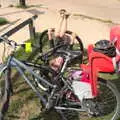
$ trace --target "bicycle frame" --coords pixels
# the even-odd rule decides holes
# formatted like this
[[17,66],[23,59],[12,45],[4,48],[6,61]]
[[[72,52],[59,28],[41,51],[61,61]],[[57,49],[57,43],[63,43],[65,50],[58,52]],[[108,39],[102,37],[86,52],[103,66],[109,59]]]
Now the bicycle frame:
[[32,67],[31,67],[16,59],[16,58],[12,56],[11,55],[8,59],[7,63],[1,67],[0,73],[1,72],[5,70],[5,69],[15,67],[16,69],[20,74],[23,78],[33,90],[43,103],[46,107],[47,101],[46,100],[39,92],[27,77],[24,72],[25,69],[29,74],[30,74],[36,78],[37,78],[38,81],[42,81],[43,82],[47,85],[52,88],[52,90],[50,96],[52,97],[53,94],[56,88],[56,86],[50,83],[49,82],[38,75],[33,71]]

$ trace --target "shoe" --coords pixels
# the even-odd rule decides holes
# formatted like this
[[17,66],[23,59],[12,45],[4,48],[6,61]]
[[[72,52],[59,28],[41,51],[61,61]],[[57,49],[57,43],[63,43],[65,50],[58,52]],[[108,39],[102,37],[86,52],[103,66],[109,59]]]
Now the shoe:
[[68,12],[64,9],[60,9],[62,10],[59,10],[60,16],[63,17],[64,17],[65,13]]
[[68,19],[70,15],[70,13],[65,13],[64,17],[66,18],[64,19]]

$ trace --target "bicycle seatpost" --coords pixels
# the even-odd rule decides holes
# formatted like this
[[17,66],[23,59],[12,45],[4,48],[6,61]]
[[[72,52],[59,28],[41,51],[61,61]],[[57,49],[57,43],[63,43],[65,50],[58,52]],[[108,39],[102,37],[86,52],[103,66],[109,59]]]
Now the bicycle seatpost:
[[57,50],[57,53],[63,55],[65,59],[63,65],[61,69],[61,73],[63,73],[67,65],[69,60],[70,60],[71,54],[70,52],[62,50]]

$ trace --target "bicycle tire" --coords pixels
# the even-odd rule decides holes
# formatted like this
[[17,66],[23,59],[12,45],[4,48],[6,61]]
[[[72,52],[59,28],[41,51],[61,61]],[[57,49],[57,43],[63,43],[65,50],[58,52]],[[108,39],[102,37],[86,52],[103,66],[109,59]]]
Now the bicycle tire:
[[[104,91],[103,89],[102,93],[105,93],[100,95],[105,95],[104,97],[106,98],[108,94],[107,92],[108,92],[112,91],[110,92],[114,94],[113,95],[116,101],[116,106],[114,106],[114,108],[109,105],[113,105],[110,103],[108,103],[110,112],[108,115],[107,113],[102,116],[95,116],[91,117],[87,116],[89,114],[82,112],[83,113],[79,112],[72,111],[66,110],[58,110],[58,111],[60,114],[63,120],[118,120],[120,117],[120,96],[118,91],[116,87],[112,82],[107,80],[108,81],[101,79],[99,79],[100,85],[100,87],[104,87]],[[112,96],[108,96],[111,97],[112,99]],[[99,103],[100,103],[100,101],[98,102]],[[100,104],[98,104],[100,105],[102,104]],[[103,99],[103,96],[102,97]]]
[[9,85],[11,85],[10,83],[11,79],[10,81],[10,76],[11,72],[9,67],[8,69],[5,65],[2,69],[0,67],[0,72],[1,76],[0,77],[0,120],[3,120],[6,112],[7,112],[9,106],[10,94],[11,86]]
[[[48,30],[43,31],[40,36],[39,40],[40,50],[41,50],[41,53],[43,51],[43,44],[45,42],[45,40],[47,40],[46,42],[49,42],[49,40],[48,40],[48,35],[47,34],[48,33]],[[82,51],[83,52],[84,51],[84,47],[81,38],[78,35],[76,35],[76,39],[78,43],[79,43],[80,51]],[[72,35],[73,32],[68,30],[66,31],[65,34]],[[52,32],[54,32],[55,30],[54,28],[52,28]],[[47,39],[44,39],[45,38],[45,36],[47,37]],[[50,47],[49,43],[48,43],[49,47]],[[54,45],[53,47],[55,47]],[[46,35],[47,35],[47,36]]]
[[[40,48],[39,51],[44,54],[45,53],[47,53],[51,48],[50,43],[48,39],[48,35],[47,32],[48,34],[48,29],[46,30],[44,30],[41,34],[39,38],[39,44]],[[78,50],[79,52],[79,49],[82,54],[80,60],[81,58],[80,62],[82,62],[83,55],[84,53],[84,47],[81,39],[77,34],[75,38],[78,43],[79,44],[74,44],[71,48],[71,50]],[[73,32],[72,32],[68,30],[64,33],[66,34],[70,36],[71,36]],[[40,63],[38,62],[39,60],[39,56],[38,59],[36,57],[35,63]],[[56,29],[52,28],[52,32],[56,31],[54,30]],[[52,48],[56,47],[55,43],[54,46]],[[54,42],[56,41],[54,40],[53,40]]]

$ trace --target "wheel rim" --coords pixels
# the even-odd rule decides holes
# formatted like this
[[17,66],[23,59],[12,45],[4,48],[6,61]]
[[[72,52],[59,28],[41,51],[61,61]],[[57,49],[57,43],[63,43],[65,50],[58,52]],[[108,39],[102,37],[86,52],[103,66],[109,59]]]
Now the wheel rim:
[[[91,103],[95,103],[96,105],[94,110],[92,107],[86,107],[86,109],[88,112],[89,113],[85,112],[81,112],[69,111],[62,110],[62,112],[67,119],[68,120],[117,120],[119,116],[118,117],[119,109],[118,111],[119,107],[118,108],[119,104],[119,99],[117,95],[113,89],[115,89],[109,84],[108,86],[107,83],[100,82],[99,87],[100,92],[98,97],[92,100],[89,101],[91,102],[87,102],[86,105],[91,105]],[[94,114],[93,113],[93,112],[97,114],[96,115]],[[99,110],[99,114],[97,113]],[[95,111],[96,109],[97,111],[97,112]]]

